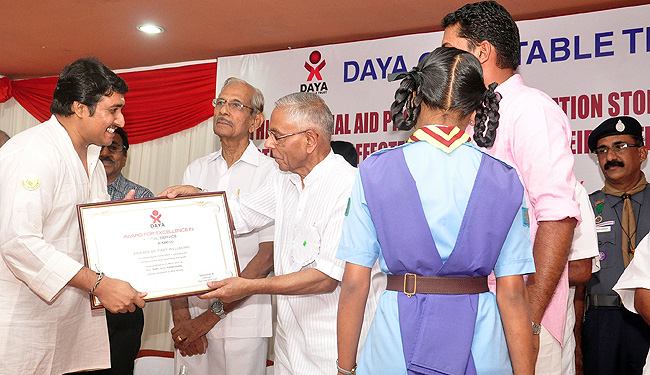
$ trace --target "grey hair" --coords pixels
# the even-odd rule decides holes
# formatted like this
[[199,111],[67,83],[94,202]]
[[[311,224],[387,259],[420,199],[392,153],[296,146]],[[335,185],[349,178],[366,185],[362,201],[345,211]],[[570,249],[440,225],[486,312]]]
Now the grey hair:
[[257,88],[253,86],[245,80],[235,77],[229,77],[224,83],[221,90],[232,84],[238,83],[246,85],[253,90],[253,94],[251,98],[251,106],[253,109],[251,115],[252,116],[258,113],[263,113],[264,107],[264,97],[261,91]]
[[333,133],[334,127],[333,115],[325,102],[321,97],[313,93],[297,92],[285,96],[277,100],[275,103],[276,108],[282,108],[289,119],[294,122],[301,128],[306,130],[310,126],[316,127],[320,134],[329,142]]
[[0,147],[2,147],[10,138],[10,136],[5,132],[1,130],[0,131]]

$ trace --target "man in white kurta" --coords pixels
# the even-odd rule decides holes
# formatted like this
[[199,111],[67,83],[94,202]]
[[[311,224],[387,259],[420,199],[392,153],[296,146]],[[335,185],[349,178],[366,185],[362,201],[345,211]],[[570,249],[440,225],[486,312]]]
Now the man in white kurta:
[[[191,341],[187,346],[177,343],[178,349],[175,354],[175,373],[180,373],[181,366],[185,366],[189,374],[254,375],[265,375],[269,338],[272,334],[272,318],[271,295],[252,295],[232,310],[230,305],[224,308],[225,317],[222,319],[210,309],[217,299],[204,300],[194,297],[187,298],[187,307],[183,298],[172,299],[173,328],[172,336],[177,342],[179,336],[187,341],[200,340],[193,345],[201,347],[201,336],[205,335],[205,354],[192,352]],[[191,163],[186,169],[182,180],[183,184],[196,186],[208,191],[225,191],[229,200],[235,199],[239,195],[257,190],[270,173],[277,170],[276,163],[258,150],[249,137],[264,121],[263,110],[264,101],[262,92],[241,79],[232,77],[227,79],[215,102],[213,129],[221,142],[221,149]],[[266,277],[272,267],[273,241],[273,226],[269,224],[263,228],[235,238],[238,258],[242,277]]]
[[[109,347],[104,310],[91,311],[88,293],[76,288],[63,288],[83,265],[80,237],[75,205],[79,203],[110,200],[106,190],[106,175],[98,159],[100,147],[90,146],[88,152],[89,175],[86,174],[65,130],[53,116],[50,120],[17,135],[0,150],[0,244],[4,262],[0,262],[0,339],[0,374],[59,374],[76,370],[110,367]],[[32,359],[43,357],[40,363]]]
[[[114,313],[134,309],[133,303],[144,306],[136,291],[127,283],[109,277],[101,278],[83,265],[82,250],[75,204],[110,200],[106,188],[107,181],[103,166],[99,161],[100,145],[110,145],[114,129],[125,124],[120,110],[124,104],[123,93],[129,90],[122,80],[95,59],[81,59],[66,68],[59,79],[60,84],[65,72],[76,71],[72,80],[63,89],[75,88],[76,77],[87,75],[89,68],[94,70],[93,80],[103,73],[111,76],[105,81],[91,86],[86,94],[99,100],[93,103],[91,99],[68,100],[69,96],[59,101],[59,110],[70,111],[61,116],[52,105],[54,115],[47,121],[17,135],[0,149],[0,267],[0,374],[57,374],[110,367],[109,347],[104,310],[91,311],[88,291],[92,291]],[[85,86],[72,91],[79,92],[89,87]],[[111,80],[119,81],[117,86],[112,86]],[[56,102],[58,86],[54,96]]]
[[[646,235],[638,244],[634,254],[634,257],[613,288],[620,296],[623,304],[629,311],[640,314],[646,322],[650,322],[650,311],[637,311],[639,304],[642,304],[646,306],[650,306],[650,295],[648,290],[650,289],[650,235]],[[649,352],[643,371],[643,375],[650,375],[650,354]],[[638,289],[644,289],[645,293],[637,295]],[[635,298],[637,301],[635,306]],[[641,302],[639,298],[643,299]]]
[[[232,278],[208,284],[216,290],[201,297],[218,298],[226,302],[257,294],[277,294],[277,325],[275,337],[275,358],[274,375],[307,374],[333,374],[336,368],[336,314],[344,263],[335,257],[352,186],[357,172],[342,157],[331,152],[330,139],[333,128],[332,116],[328,107],[317,95],[308,93],[295,93],[279,99],[271,116],[269,134],[265,146],[269,148],[281,171],[275,173],[257,190],[229,202],[237,233],[245,233],[275,220],[274,264],[275,276],[263,279]],[[374,315],[378,293],[373,291],[367,305],[370,316]],[[194,192],[190,189],[171,189],[171,195]]]
[[[299,115],[292,116],[291,109],[297,107],[290,102],[283,106],[280,98],[271,116],[269,136],[265,145],[271,149],[281,171],[273,174],[262,187],[232,203],[231,208],[237,233],[245,233],[275,220],[274,265],[275,277],[257,281],[269,281],[267,290],[254,287],[245,294],[272,293],[277,295],[277,325],[275,339],[275,357],[274,374],[332,374],[336,355],[336,310],[344,264],[335,257],[347,205],[356,172],[343,158],[330,150],[330,132],[308,121],[298,121]],[[293,94],[295,99],[305,98],[312,101],[311,113],[326,109],[325,103],[315,95]]]
[[[309,374],[331,374],[335,370],[336,350],[336,323],[337,305],[344,266],[335,256],[342,228],[344,216],[356,171],[339,155],[330,152],[303,180],[296,174],[285,172],[274,172],[264,185],[250,194],[242,194],[238,200],[229,201],[237,233],[246,233],[258,227],[262,227],[275,220],[274,262],[275,276],[260,281],[286,281],[283,286],[266,284],[257,287],[269,289],[251,289],[241,293],[247,295],[269,293],[277,294],[277,322],[274,351],[274,375]],[[299,281],[281,279],[308,270],[312,273],[304,284]],[[223,294],[209,296],[229,302],[233,297]],[[313,271],[323,275],[319,281]],[[227,286],[215,291],[223,293]],[[241,298],[239,293],[234,299]]]
[[[208,368],[222,367],[224,373],[234,373],[245,374],[252,373],[265,374],[268,338],[272,336],[271,295],[254,295],[245,300],[241,305],[231,311],[206,334],[208,345],[206,355],[197,355],[190,357],[176,357],[176,369],[183,365],[199,374],[211,373]],[[228,197],[233,199],[240,194],[245,194],[258,189],[269,173],[277,169],[272,159],[263,155],[251,142],[240,159],[227,169],[226,162],[221,156],[221,150],[196,160],[188,166],[183,177],[183,184],[198,186],[209,191],[225,191]],[[273,225],[267,225],[263,229],[235,237],[237,253],[241,270],[245,268],[257,253],[261,243],[273,241]],[[208,311],[215,299],[205,300],[194,297],[188,297],[190,315],[195,318]],[[238,354],[237,357],[228,358],[228,353]],[[220,348],[218,355],[213,352],[215,348]],[[234,347],[240,348],[236,350],[227,350]]]
[[286,275],[309,269],[317,270],[336,282],[333,291],[302,295],[277,295],[277,325],[275,339],[275,359],[274,374],[331,374],[336,355],[336,322],[337,306],[344,266],[335,256],[342,228],[344,215],[356,172],[341,156],[331,152],[302,180],[297,174],[282,172],[274,174],[268,184],[251,194],[243,196],[239,205],[233,204],[233,216],[238,233],[244,233],[263,225],[275,219],[276,232],[274,258],[274,271],[277,276]]

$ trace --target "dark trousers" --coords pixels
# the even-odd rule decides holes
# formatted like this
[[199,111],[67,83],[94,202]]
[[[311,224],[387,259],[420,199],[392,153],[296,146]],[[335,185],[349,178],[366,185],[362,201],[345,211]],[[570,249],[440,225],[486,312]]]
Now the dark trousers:
[[133,313],[123,313],[113,314],[106,310],[106,315],[110,345],[111,369],[78,373],[76,374],[110,375],[132,375],[134,368],[134,362],[139,351],[144,323],[143,310],[137,306]]
[[650,346],[650,328],[640,316],[630,312],[624,308],[613,307],[588,308],[582,330],[582,344],[584,371],[584,375],[641,375]]

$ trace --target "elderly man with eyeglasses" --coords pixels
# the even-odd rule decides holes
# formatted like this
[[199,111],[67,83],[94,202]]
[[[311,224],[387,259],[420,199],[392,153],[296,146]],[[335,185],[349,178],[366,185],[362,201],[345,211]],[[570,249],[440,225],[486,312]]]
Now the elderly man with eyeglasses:
[[[263,279],[232,278],[208,284],[214,290],[200,298],[218,298],[225,302],[234,301],[256,295],[276,294],[277,298],[277,326],[275,334],[275,375],[306,374],[332,374],[335,370],[337,350],[336,331],[337,306],[345,263],[335,257],[356,171],[344,158],[332,152],[330,144],[334,124],[331,111],[322,98],[312,93],[293,93],[277,100],[271,116],[266,147],[271,149],[280,171],[272,174],[261,188],[229,201],[237,234],[245,233],[275,221],[274,276]],[[380,277],[373,277],[373,285],[366,309],[366,317],[373,317],[379,292]],[[163,193],[171,196],[196,192],[192,186],[171,187]]]
[[608,119],[599,125],[589,136],[588,146],[597,156],[599,165],[605,178],[605,188],[590,194],[590,201],[595,215],[601,270],[593,274],[587,289],[587,310],[582,335],[584,366],[585,374],[641,374],[650,345],[650,328],[641,317],[626,310],[622,307],[620,298],[612,289],[619,278],[632,259],[637,243],[650,232],[650,193],[641,165],[647,158],[648,151],[644,143],[642,125],[632,117],[622,116]]
[[[272,334],[272,312],[270,295],[257,295],[247,299],[225,305],[217,299],[202,300],[196,297],[183,297],[172,300],[173,327],[171,333],[176,347],[175,364],[177,374],[184,365],[190,374],[262,375],[266,373],[266,362],[269,338]],[[183,184],[198,186],[204,191],[226,191],[229,199],[257,190],[271,172],[278,170],[272,159],[262,154],[249,138],[250,134],[259,128],[264,121],[264,97],[260,90],[243,80],[232,77],[226,80],[218,97],[213,100],[214,111],[213,130],[220,140],[222,149],[194,161],[187,167],[182,180]],[[242,277],[262,278],[267,276],[273,265],[273,227],[271,223],[249,233],[235,237]]]

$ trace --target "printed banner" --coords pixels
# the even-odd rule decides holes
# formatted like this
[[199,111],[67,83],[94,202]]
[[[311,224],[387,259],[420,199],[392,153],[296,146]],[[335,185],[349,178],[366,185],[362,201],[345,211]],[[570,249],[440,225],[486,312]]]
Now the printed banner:
[[[589,154],[587,139],[592,129],[609,117],[627,115],[637,118],[644,127],[647,140],[650,123],[650,17],[650,4],[598,12],[518,22],[521,36],[521,65],[518,71],[527,85],[544,91],[555,100],[571,120],[573,130],[572,149],[575,155],[574,171],[578,180],[583,181],[588,193],[600,189],[604,181],[594,154]],[[383,39],[222,58],[218,59],[217,78],[218,91],[227,77],[234,76],[244,79],[262,90],[266,100],[265,114],[268,122],[253,135],[254,142],[262,149],[274,101],[290,92],[304,91],[320,94],[331,108],[335,123],[334,139],[349,141],[355,145],[361,161],[374,151],[404,143],[410,133],[394,130],[389,110],[399,83],[386,81],[387,74],[412,69],[424,55],[440,45],[442,31]]]

